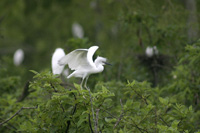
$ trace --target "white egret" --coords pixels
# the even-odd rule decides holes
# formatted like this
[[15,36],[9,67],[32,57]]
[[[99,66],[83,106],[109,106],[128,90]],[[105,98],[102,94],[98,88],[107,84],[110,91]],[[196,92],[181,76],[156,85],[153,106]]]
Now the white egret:
[[19,66],[22,62],[24,59],[24,51],[21,49],[17,49],[15,53],[14,54],[13,61],[15,65],[15,66]]
[[145,54],[146,52],[147,57],[149,57],[149,58],[153,56],[153,55],[157,55],[158,54],[158,50],[156,46],[150,47],[149,45],[146,49]]
[[153,55],[153,48],[148,46],[146,49],[146,53],[147,57],[152,57]]
[[90,3],[90,7],[94,9],[97,7],[97,2],[95,1],[91,1]]
[[158,50],[156,46],[153,47],[154,53],[156,55],[158,55]]
[[63,74],[64,76],[68,76],[69,74],[69,69],[67,67],[64,71],[63,69]]
[[58,62],[61,58],[65,56],[65,53],[63,49],[61,48],[57,48],[53,54],[52,59],[52,71],[54,75],[57,74],[61,74],[64,68],[64,66],[60,66],[58,63]]
[[72,32],[73,36],[79,38],[83,38],[84,37],[84,33],[83,29],[81,25],[77,23],[73,23],[72,28]]
[[63,66],[66,65],[68,65],[71,70],[74,70],[74,72],[70,74],[67,78],[76,77],[82,78],[81,87],[81,89],[84,81],[85,79],[85,83],[84,87],[87,88],[87,81],[90,75],[93,74],[102,72],[104,69],[104,64],[110,64],[106,62],[106,58],[100,57],[98,56],[93,62],[93,56],[95,52],[99,47],[97,46],[93,46],[88,49],[77,49],[71,52],[59,60],[59,64]]

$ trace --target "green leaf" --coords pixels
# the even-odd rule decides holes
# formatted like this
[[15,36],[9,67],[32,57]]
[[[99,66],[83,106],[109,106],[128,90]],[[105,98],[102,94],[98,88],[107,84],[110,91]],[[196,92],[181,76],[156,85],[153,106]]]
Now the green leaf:
[[177,129],[178,123],[179,125],[180,120],[174,120],[171,125],[173,128]]
[[193,110],[192,105],[189,107],[189,111],[192,112]]
[[39,73],[33,70],[28,70],[31,72],[37,75],[38,73],[39,75]]
[[169,98],[168,97],[166,98],[159,97],[159,100],[162,104],[167,105],[169,102]]

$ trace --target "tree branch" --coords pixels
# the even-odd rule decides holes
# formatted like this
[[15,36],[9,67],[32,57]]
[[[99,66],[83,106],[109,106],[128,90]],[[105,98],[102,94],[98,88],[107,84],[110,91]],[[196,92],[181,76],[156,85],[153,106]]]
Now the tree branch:
[[97,131],[98,129],[98,123],[99,113],[100,109],[96,109],[96,121]]
[[[8,128],[11,129],[12,128],[16,130],[17,130],[17,128],[10,124],[8,122],[6,127]],[[3,122],[4,120],[2,118],[0,118]],[[9,126],[11,126],[9,127]],[[11,127],[11,128],[10,127]]]
[[106,110],[102,108],[100,108],[112,117],[112,118],[116,118],[117,120],[117,117],[113,115],[109,112]]
[[95,129],[95,133],[99,132],[97,130],[97,124],[95,118],[93,106],[91,93],[90,90],[91,89],[87,87],[88,92],[89,90],[90,98],[91,106],[93,117],[94,125]]
[[124,109],[121,98],[120,100],[121,108],[122,108],[120,116],[117,121],[113,128],[116,128],[117,124],[118,125],[124,114]]
[[[69,133],[68,132],[71,122],[69,119],[67,122],[68,126],[67,124],[67,130],[66,128],[65,133]],[[74,115],[74,112],[75,114],[77,104],[76,103],[72,112],[72,115]],[[74,95],[74,99],[76,100],[76,96],[73,92],[72,94]]]
[[88,114],[89,122],[89,126],[92,133],[93,133],[92,125],[91,122],[90,117],[90,113]]
[[160,115],[159,117],[164,123],[165,124],[169,127],[170,127],[167,123],[167,121],[166,123]]
[[24,87],[24,89],[21,95],[18,99],[17,102],[20,102],[24,100],[30,93],[36,91],[34,90],[29,91],[30,87],[29,89],[30,81],[27,81]]
[[1,126],[9,121],[17,115],[24,109],[37,109],[38,106],[34,107],[21,107],[21,109],[20,109],[12,116],[6,120],[0,123],[0,127]]
[[[139,93],[136,93],[138,92],[133,89],[134,91],[139,97],[145,101],[146,105],[148,105],[148,103],[146,99],[142,97]],[[163,123],[169,127],[170,127],[166,121],[160,116],[158,116],[160,120],[162,120]],[[132,87],[131,86],[131,88],[132,88]]]
[[144,99],[136,90],[131,87],[133,90],[140,98],[144,100],[145,104],[148,105],[148,103],[145,97]]
[[50,84],[52,88],[53,88],[54,92],[58,92],[55,88],[51,82]]

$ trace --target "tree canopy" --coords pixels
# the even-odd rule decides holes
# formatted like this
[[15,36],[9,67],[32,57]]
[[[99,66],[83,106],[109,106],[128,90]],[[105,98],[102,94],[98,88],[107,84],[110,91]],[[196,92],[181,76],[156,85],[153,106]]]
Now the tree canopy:
[[[196,0],[109,0],[86,0],[82,1],[78,0],[19,0],[15,1],[1,0],[0,3],[0,132],[103,132],[118,132],[122,133],[133,132],[200,132],[200,42],[199,38],[200,18],[200,1]],[[91,75],[88,81],[88,85],[91,91],[80,88],[81,79],[75,78],[68,79],[62,73],[60,76],[52,74],[51,63],[52,55],[56,48],[63,48],[66,54],[78,48],[88,48],[94,45],[99,46],[99,48],[95,54],[94,59],[99,55],[107,58],[113,66],[106,66],[102,73]],[[15,51],[20,49],[24,51],[24,59],[21,64],[17,65],[13,62],[13,58]],[[152,55],[148,55],[147,48],[149,48],[149,52],[153,52]],[[80,35],[74,35],[77,31]]]

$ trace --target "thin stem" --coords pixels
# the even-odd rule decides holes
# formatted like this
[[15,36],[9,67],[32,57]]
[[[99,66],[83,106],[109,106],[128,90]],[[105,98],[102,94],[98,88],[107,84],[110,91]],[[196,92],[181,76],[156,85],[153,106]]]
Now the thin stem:
[[37,109],[37,105],[36,107],[22,107],[12,116],[6,120],[0,123],[0,127],[1,126],[9,121],[17,115],[24,109]]
[[[14,129],[17,130],[17,128],[10,124],[8,122],[6,127],[10,129],[13,128]],[[3,119],[0,118],[3,121]],[[11,126],[9,127],[9,126]],[[12,127],[10,128],[10,127]]]
[[[146,105],[148,105],[148,103],[145,97],[144,99],[135,89],[133,89],[136,94],[142,99],[143,99]],[[131,88],[132,88],[132,87],[131,86]]]
[[[67,130],[66,128],[65,133],[69,133],[68,132],[71,122],[69,119],[67,122],[68,126],[67,124]],[[77,104],[75,104],[74,108],[71,114],[73,115],[71,116],[73,116],[76,110],[76,108]],[[75,101],[77,99],[75,94],[73,93],[72,93],[74,97]]]
[[90,114],[88,114],[89,122],[89,126],[92,133],[93,133],[93,131],[90,118]]
[[90,97],[91,106],[93,117],[94,125],[95,129],[95,133],[97,133],[97,127],[96,123],[97,125],[95,118],[93,106],[91,93],[89,88],[86,86],[87,90],[89,91]]
[[[99,118],[99,111],[100,111],[100,109],[96,109],[96,125],[98,129],[98,118]],[[99,130],[97,129],[97,130]]]
[[116,118],[117,120],[117,117],[113,115],[109,112],[106,110],[102,108],[102,110],[106,112],[108,114],[113,118]]
[[120,116],[117,121],[113,128],[116,128],[117,124],[118,125],[124,114],[124,109],[121,98],[120,100],[121,108],[122,108]]

